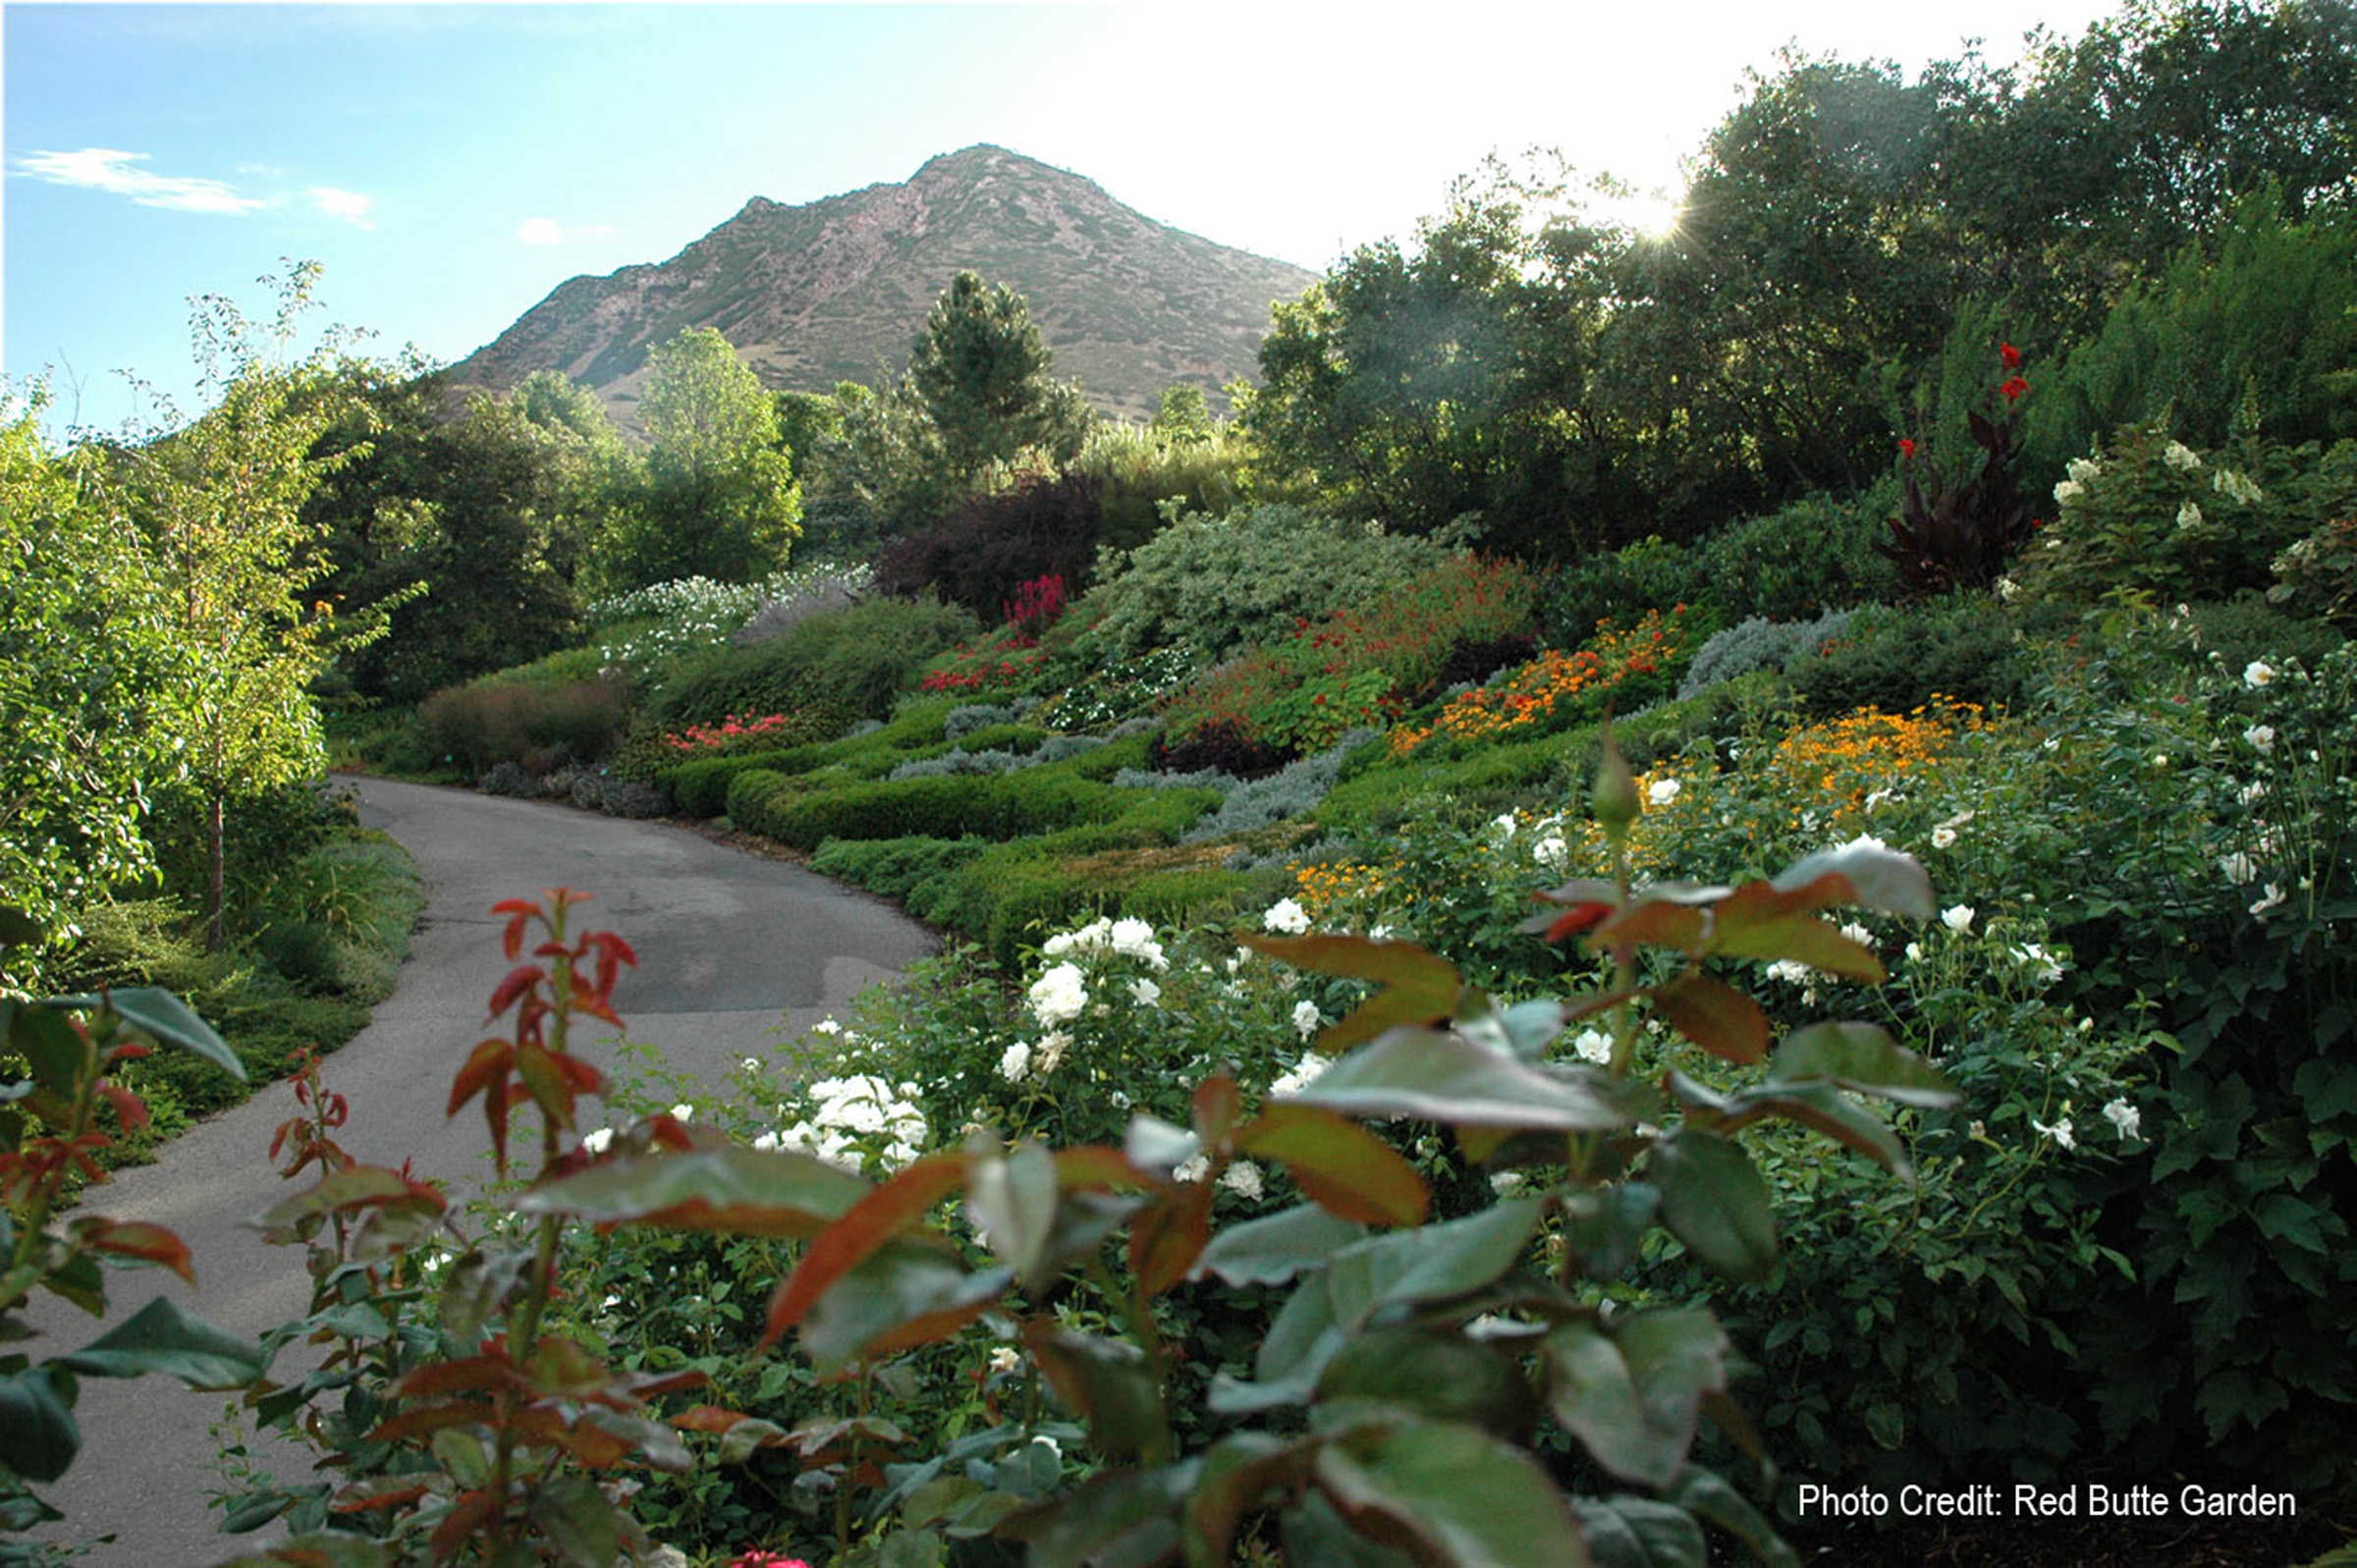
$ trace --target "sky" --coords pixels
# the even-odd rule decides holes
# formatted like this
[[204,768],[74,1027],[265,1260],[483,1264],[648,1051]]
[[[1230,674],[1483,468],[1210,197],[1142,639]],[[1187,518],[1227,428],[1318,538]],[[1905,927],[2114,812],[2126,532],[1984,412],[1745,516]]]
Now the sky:
[[255,282],[298,258],[323,263],[315,318],[370,332],[370,351],[462,359],[573,276],[667,259],[759,195],[788,205],[907,177],[934,154],[989,141],[1085,176],[1146,216],[1224,243],[1323,271],[1357,245],[1411,232],[1485,156],[1545,147],[1674,202],[1682,164],[1784,47],[1918,70],[1978,40],[1989,59],[2017,59],[2033,27],[2068,37],[2116,8],[2110,0],[1988,0],[1965,10],[1863,0],[1555,0],[1551,3],[1281,0],[1032,5],[82,4],[0,5],[0,343],[13,386],[49,375],[52,428],[113,429],[165,412],[133,391],[129,370],[189,413],[197,395],[188,333],[191,296],[220,294],[266,317],[274,297]]

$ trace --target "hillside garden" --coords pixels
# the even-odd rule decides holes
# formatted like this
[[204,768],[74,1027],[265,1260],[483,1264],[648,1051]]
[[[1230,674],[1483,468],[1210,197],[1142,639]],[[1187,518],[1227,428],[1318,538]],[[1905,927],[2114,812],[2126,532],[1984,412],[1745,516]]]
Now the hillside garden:
[[[309,556],[392,627],[312,682],[343,762],[745,835],[895,901],[955,940],[945,955],[709,1088],[641,1051],[593,1066],[566,1047],[572,1017],[629,1015],[629,941],[565,892],[511,902],[497,1035],[453,1068],[452,1111],[483,1112],[511,1185],[477,1213],[335,1146],[332,1061],[306,1070],[280,1227],[306,1255],[337,1371],[253,1394],[251,1417],[310,1440],[328,1476],[243,1476],[225,1515],[301,1538],[241,1562],[609,1562],[660,1541],[714,1564],[1632,1564],[1935,1560],[2309,1562],[2353,1537],[2357,918],[2357,253],[2347,152],[2357,38],[2340,9],[2137,6],[2012,75],[1789,60],[1708,141],[1677,233],[1654,239],[1579,216],[1573,188],[1491,170],[1408,243],[1364,246],[1276,317],[1259,387],[1223,422],[1178,388],[1152,425],[1087,428],[1048,366],[1018,300],[955,284],[898,387],[761,399],[686,338],[670,372],[737,388],[733,434],[655,429],[640,452],[555,378],[443,423],[415,384],[378,375],[313,442]],[[33,1250],[56,1191],[37,1127],[88,1129],[100,1059],[41,1023],[8,1159],[22,1283],[85,1265],[106,1231]],[[36,950],[50,990],[84,981],[139,857],[113,799],[74,860],[10,865],[9,897],[83,933]],[[1893,1505],[1995,1492],[2161,1497],[2133,1521]],[[429,612],[456,563],[546,619]],[[71,463],[17,427],[8,481],[66,503]],[[126,939],[121,977],[207,994]],[[2064,147],[2067,178],[2017,179],[2032,143]],[[209,1051],[205,1026],[172,1014],[149,1029]],[[52,617],[102,615],[112,599],[65,593]],[[107,1080],[156,1099],[145,1059]]]

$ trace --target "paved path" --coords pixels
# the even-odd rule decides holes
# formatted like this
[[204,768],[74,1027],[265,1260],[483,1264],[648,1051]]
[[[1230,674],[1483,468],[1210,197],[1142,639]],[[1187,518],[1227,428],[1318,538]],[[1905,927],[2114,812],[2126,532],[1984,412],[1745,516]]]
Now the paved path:
[[[560,885],[594,893],[586,928],[621,932],[640,957],[613,995],[630,1040],[660,1046],[672,1066],[716,1083],[737,1059],[764,1052],[782,1022],[795,1034],[935,947],[928,933],[881,902],[791,865],[731,849],[676,825],[627,822],[550,805],[373,780],[359,782],[362,823],[388,832],[416,858],[429,899],[397,987],[362,1033],[326,1063],[327,1082],[352,1103],[342,1141],[359,1160],[395,1164],[411,1156],[420,1174],[461,1177],[487,1169],[485,1123],[474,1107],[454,1120],[444,1115],[452,1073],[484,1031],[485,999],[507,970],[492,903]],[[122,1172],[86,1200],[91,1212],[169,1224],[192,1247],[199,1289],[155,1271],[112,1273],[109,1290],[119,1317],[164,1290],[247,1338],[300,1315],[308,1296],[298,1251],[267,1246],[244,1222],[286,1193],[265,1157],[273,1128],[295,1109],[291,1093],[275,1085],[174,1141],[154,1165]],[[85,1441],[81,1461],[47,1495],[69,1515],[55,1539],[119,1538],[82,1560],[93,1568],[195,1568],[232,1557],[245,1542],[219,1535],[203,1496],[220,1486],[207,1424],[220,1418],[224,1396],[192,1393],[174,1381],[84,1379],[77,1412]],[[77,1312],[61,1308],[36,1315],[48,1354],[83,1343],[98,1330]],[[576,1041],[598,1065],[612,1067],[614,1031],[597,1024]],[[282,1459],[272,1464],[284,1481],[309,1479]]]

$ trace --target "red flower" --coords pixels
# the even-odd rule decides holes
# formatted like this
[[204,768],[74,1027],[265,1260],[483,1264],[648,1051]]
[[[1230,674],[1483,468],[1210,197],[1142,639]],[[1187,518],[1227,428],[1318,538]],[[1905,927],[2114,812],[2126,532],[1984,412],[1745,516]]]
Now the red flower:
[[1916,443],[1911,439],[1903,438],[1897,443],[1903,460],[1912,460],[1916,453],[1917,448]]
[[2015,401],[2029,390],[2026,380],[2017,375],[2004,382],[1999,390],[2003,397],[2009,402]]
[[2006,343],[2000,346],[2001,358],[2004,367],[2009,370],[2018,369],[2022,359],[2020,351],[2012,345]]

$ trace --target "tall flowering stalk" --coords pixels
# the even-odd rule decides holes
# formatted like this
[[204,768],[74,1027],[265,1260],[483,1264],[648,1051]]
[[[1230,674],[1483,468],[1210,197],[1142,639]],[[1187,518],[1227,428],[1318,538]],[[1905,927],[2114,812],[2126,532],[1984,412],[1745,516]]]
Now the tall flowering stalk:
[[1907,592],[1926,597],[1958,588],[1987,589],[1996,583],[2006,563],[2039,525],[2014,482],[2013,469],[2018,454],[2016,412],[2031,384],[2021,375],[2022,353],[2010,343],[1999,345],[1999,375],[1983,398],[1984,410],[1968,413],[1971,439],[1984,453],[1979,464],[1945,480],[1911,438],[1899,441],[1903,487],[1901,515],[1889,519],[1890,539],[1876,542],[1875,551],[1892,561]]

